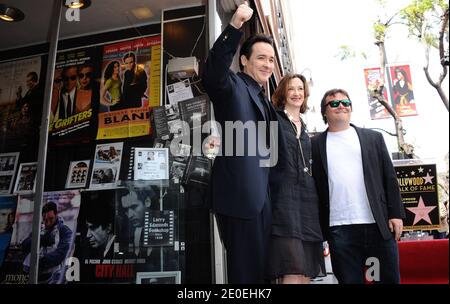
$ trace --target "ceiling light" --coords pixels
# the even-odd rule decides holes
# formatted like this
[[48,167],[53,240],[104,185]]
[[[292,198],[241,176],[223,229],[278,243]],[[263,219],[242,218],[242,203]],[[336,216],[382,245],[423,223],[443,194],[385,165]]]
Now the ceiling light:
[[8,6],[4,4],[0,4],[0,19],[6,21],[11,22],[16,21],[20,21],[24,19],[24,13],[20,10],[14,7]]
[[84,9],[90,6],[91,4],[91,0],[63,0],[65,4],[64,5],[69,8],[74,9]]
[[145,19],[150,18],[154,16],[153,12],[148,8],[144,7],[140,8],[137,8],[132,10],[133,15],[138,19]]

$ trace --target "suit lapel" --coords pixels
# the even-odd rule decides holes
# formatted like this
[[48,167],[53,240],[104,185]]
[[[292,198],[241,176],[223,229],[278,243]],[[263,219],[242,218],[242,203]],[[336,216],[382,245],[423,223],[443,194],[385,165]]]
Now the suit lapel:
[[251,97],[251,99],[253,102],[257,107],[258,108],[260,113],[263,118],[265,117],[263,105],[262,106],[261,101],[259,96],[259,92],[258,92],[253,88],[255,87],[247,86],[247,89]]
[[265,115],[264,106],[261,102],[259,95],[260,91],[261,93],[261,88],[255,86],[251,84],[247,78],[247,77],[251,77],[241,72],[240,71],[237,75],[242,79],[246,86],[252,101],[256,106],[258,108],[262,118],[264,120]]
[[361,129],[351,124],[351,126],[355,129],[359,139],[361,151],[361,156],[362,160],[363,168],[364,179],[366,180],[366,175],[368,172],[367,163],[368,165],[367,148],[369,147],[368,142],[366,136],[363,136],[362,131]]
[[320,156],[322,161],[323,167],[325,171],[326,175],[328,175],[327,156],[326,146],[326,142],[328,130],[327,130],[321,134],[319,138],[319,148]]

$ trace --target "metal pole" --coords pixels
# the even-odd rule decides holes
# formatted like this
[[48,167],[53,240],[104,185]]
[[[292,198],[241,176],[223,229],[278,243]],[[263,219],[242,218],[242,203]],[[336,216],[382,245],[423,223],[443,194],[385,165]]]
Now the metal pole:
[[49,51],[47,67],[46,79],[45,83],[46,87],[43,104],[43,110],[41,122],[39,145],[38,160],[36,178],[36,190],[34,200],[34,206],[32,228],[32,238],[30,262],[30,271],[29,284],[38,284],[39,251],[40,245],[40,234],[41,214],[44,184],[47,149],[51,99],[52,95],[54,72],[54,68],[56,60],[57,47],[59,34],[61,16],[62,0],[54,0],[53,11],[49,31]]
[[388,61],[385,46],[384,42],[382,45],[382,50],[384,58],[384,63],[383,63],[385,68],[388,85],[388,88],[387,88],[389,95],[390,99],[390,103],[394,110],[395,111],[396,110],[395,107],[393,97],[392,87],[393,89],[392,83],[390,67],[389,68]]

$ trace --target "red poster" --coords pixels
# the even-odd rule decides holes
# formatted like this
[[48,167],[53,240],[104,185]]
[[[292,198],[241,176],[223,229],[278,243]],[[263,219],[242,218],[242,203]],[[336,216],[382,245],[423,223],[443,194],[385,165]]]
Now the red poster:
[[411,78],[411,74],[409,65],[401,65],[397,66],[391,66],[389,69],[391,77],[392,83],[392,102],[394,109],[398,114],[400,116],[413,116],[418,115],[415,102],[412,83]]

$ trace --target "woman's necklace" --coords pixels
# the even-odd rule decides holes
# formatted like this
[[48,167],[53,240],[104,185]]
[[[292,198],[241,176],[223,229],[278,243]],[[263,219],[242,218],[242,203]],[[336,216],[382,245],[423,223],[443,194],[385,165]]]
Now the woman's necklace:
[[304,167],[303,169],[304,173],[309,174],[307,175],[312,176],[312,164],[311,156],[310,154],[309,164],[309,168],[306,164],[306,161],[304,155],[300,139],[301,131],[299,132],[297,129],[297,128],[294,123],[297,122],[300,122],[300,117],[297,121],[286,111],[288,110],[284,110],[285,114],[287,115],[295,133],[296,133],[296,138],[298,142]]

